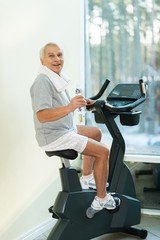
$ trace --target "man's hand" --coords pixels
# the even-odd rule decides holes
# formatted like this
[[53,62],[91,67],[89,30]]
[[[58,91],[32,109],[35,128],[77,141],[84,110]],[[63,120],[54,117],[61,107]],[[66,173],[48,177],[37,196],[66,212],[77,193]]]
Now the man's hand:
[[86,108],[89,112],[90,111],[94,110],[94,107],[90,106],[92,107],[89,106],[95,103],[96,101],[95,100],[87,99],[86,98],[87,104],[88,107]]
[[77,96],[73,97],[68,105],[69,110],[72,112],[76,109],[80,107],[86,107],[87,103],[87,100],[81,95],[75,95]]
[[95,103],[95,100],[87,99],[86,98],[87,104],[87,105]]

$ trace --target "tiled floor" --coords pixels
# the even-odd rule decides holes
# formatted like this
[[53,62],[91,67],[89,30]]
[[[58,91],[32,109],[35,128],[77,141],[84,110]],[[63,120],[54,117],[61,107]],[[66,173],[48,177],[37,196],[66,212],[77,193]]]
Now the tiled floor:
[[[141,224],[137,226],[140,228],[146,229],[148,231],[148,235],[146,239],[149,240],[160,240],[160,216],[156,216],[142,215]],[[93,240],[135,240],[140,238],[132,237],[132,236],[120,233],[116,234],[112,234],[104,235],[100,237],[92,239]],[[35,240],[46,240],[48,235],[50,231],[49,231],[34,239]],[[65,239],[68,240],[70,239]]]

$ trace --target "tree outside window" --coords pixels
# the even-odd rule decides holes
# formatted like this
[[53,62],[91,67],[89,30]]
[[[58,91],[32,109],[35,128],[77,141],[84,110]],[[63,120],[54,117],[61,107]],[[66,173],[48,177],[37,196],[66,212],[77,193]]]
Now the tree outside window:
[[[89,0],[85,1],[86,17],[86,74],[86,96],[95,95],[106,78],[110,80],[110,91],[117,83],[138,83],[138,79],[143,79],[148,86],[147,99],[141,108],[142,112],[140,124],[133,127],[124,127],[120,126],[127,144],[127,151],[130,153],[138,152],[138,154],[160,154],[160,1],[156,0],[114,0],[110,1],[102,0]],[[87,121],[91,121],[91,118],[87,116]]]

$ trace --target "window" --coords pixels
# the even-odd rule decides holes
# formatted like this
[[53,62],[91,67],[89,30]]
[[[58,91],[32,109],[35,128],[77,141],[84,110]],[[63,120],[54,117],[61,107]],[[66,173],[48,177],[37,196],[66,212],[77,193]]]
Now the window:
[[[125,141],[126,145],[126,154],[125,159],[134,180],[136,188],[137,198],[141,200],[141,205],[144,211],[150,209],[157,214],[157,210],[160,210],[159,200],[160,198],[160,110],[160,1],[156,0],[114,0],[110,1],[102,0],[85,0],[86,18],[86,35],[85,56],[86,96],[94,96],[107,78],[110,82],[107,92],[107,97],[112,88],[120,83],[138,83],[138,79],[143,79],[148,86],[147,97],[146,101],[138,109],[142,111],[140,124],[131,127],[123,126],[117,121]],[[105,142],[112,143],[112,139],[106,130],[106,128],[103,124],[97,125],[102,128]],[[92,113],[86,113],[86,120],[88,124],[96,124]]]
[[[146,102],[141,107],[142,111],[141,120],[138,126],[130,127],[124,127],[120,126],[120,128],[126,141],[126,153],[137,154],[160,155],[160,2],[155,0],[119,0],[121,1],[114,0],[110,1],[100,0],[88,0],[85,7],[86,11],[86,74],[86,96],[95,95],[98,90],[106,78],[110,80],[110,91],[117,83],[138,83],[139,79],[143,78],[148,85],[148,93]],[[89,114],[86,121],[91,121],[91,118]]]

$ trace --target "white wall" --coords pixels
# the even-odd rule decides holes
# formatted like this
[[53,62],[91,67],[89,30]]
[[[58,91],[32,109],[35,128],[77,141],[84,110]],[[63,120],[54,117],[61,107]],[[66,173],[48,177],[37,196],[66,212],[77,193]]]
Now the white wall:
[[47,42],[53,41],[58,43],[63,47],[65,58],[65,72],[71,76],[71,95],[74,91],[77,81],[83,80],[82,66],[81,62],[83,54],[83,23],[81,22],[83,15],[82,7],[83,1],[75,0],[16,0],[12,1],[8,0],[0,0],[0,30],[1,34],[0,41],[0,138],[0,229],[0,239],[7,240],[14,240],[36,226],[44,222],[51,217],[47,209],[53,202],[60,187],[59,174],[58,169],[60,165],[60,161],[56,157],[51,159],[47,157],[44,153],[38,146],[35,140],[32,117],[32,113],[29,89],[36,75],[39,64],[39,49]]

